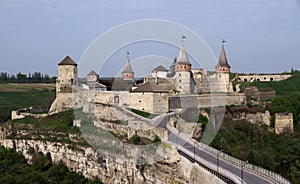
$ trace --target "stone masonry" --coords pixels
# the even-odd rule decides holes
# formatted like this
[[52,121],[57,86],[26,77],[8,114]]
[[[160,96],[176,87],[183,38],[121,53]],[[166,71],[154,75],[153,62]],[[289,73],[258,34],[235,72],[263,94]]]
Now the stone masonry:
[[293,133],[293,114],[291,113],[276,113],[275,116],[275,132],[276,134],[289,133]]

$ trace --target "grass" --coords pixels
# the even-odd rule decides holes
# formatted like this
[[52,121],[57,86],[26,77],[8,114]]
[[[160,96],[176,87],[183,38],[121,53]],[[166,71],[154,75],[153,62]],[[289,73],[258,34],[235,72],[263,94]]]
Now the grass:
[[130,108],[129,110],[136,114],[145,118],[152,119],[156,117],[157,116],[159,116],[157,114],[153,114],[143,111],[135,109]]
[[[10,115],[12,110],[15,110],[27,107],[34,106],[50,106],[53,101],[54,101],[55,97],[55,92],[53,87],[51,88],[47,87],[42,84],[38,84],[34,85],[30,84],[19,84],[21,85],[13,84],[1,84],[0,88],[0,118],[0,122],[3,122],[9,119],[10,119]],[[7,88],[4,90],[2,90],[4,87]],[[12,90],[6,90],[6,89],[8,88]]]
[[272,82],[257,81],[250,83],[241,83],[241,85],[240,87],[242,91],[248,86],[256,86],[259,90],[264,91],[275,90],[278,96],[290,95],[292,93],[300,94],[300,71],[295,71],[292,73],[292,77],[286,80],[280,81],[270,81]]
[[50,131],[51,130],[56,132],[60,132],[67,133],[67,132],[72,133],[78,133],[80,132],[79,128],[75,127],[73,127],[74,114],[73,110],[70,110],[51,115],[44,118],[39,119],[29,116],[26,117],[21,119],[10,120],[9,123],[14,123],[31,124],[34,130]]

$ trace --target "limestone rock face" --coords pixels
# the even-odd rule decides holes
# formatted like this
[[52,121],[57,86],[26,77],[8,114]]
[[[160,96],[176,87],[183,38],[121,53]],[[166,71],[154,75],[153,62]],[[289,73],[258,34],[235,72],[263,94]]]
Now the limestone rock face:
[[31,140],[1,139],[0,144],[7,148],[13,148],[22,153],[30,164],[33,155],[29,154],[29,149],[33,148],[36,152],[40,151],[44,154],[50,153],[53,162],[56,163],[63,162],[70,170],[82,173],[87,178],[99,178],[103,183],[122,184],[167,184],[180,183],[184,184],[193,183],[224,183],[213,175],[196,164],[192,163],[187,159],[178,154],[176,150],[168,144],[162,143],[157,152],[161,156],[166,158],[151,165],[147,164],[137,165],[136,162],[127,158],[120,156],[116,157],[108,156],[104,153],[98,152],[90,147],[75,147],[69,144],[35,140]]

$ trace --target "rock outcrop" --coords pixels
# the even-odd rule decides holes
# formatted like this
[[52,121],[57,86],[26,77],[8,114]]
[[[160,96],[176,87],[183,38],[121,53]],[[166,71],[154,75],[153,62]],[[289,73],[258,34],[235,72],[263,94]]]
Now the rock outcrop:
[[[34,136],[30,139],[28,135],[33,135],[33,132],[28,132],[28,130],[18,130],[14,131],[5,127],[1,127],[0,132],[0,145],[1,145],[7,148],[12,148],[22,153],[30,164],[32,157],[32,150],[45,154],[50,153],[53,162],[56,163],[63,162],[70,170],[81,173],[88,178],[97,178],[101,180],[105,183],[124,184],[122,183],[135,184],[140,184],[144,183],[149,184],[167,184],[180,183],[184,184],[191,183],[211,183],[212,181],[215,183],[224,183],[212,174],[202,168],[198,165],[179,155],[175,147],[167,143],[161,143],[157,148],[155,154],[162,158],[153,163],[147,163],[147,159],[143,157],[148,154],[141,155],[138,160],[132,156],[132,160],[127,154],[122,155],[117,151],[115,155],[111,152],[109,153],[105,150],[97,150],[87,145],[74,144],[80,138],[74,134],[67,136],[73,141],[72,143],[60,142],[55,142],[43,140],[39,140],[42,136]],[[141,153],[131,148],[130,152],[137,155]],[[10,126],[10,128],[17,128],[14,126]],[[61,134],[56,136],[66,136]]]

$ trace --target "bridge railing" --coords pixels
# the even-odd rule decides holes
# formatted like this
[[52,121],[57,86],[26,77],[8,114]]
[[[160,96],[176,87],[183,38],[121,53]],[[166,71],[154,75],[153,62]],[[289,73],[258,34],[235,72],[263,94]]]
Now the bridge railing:
[[278,174],[263,168],[245,162],[239,159],[233,157],[222,152],[220,155],[220,151],[209,146],[205,144],[201,143],[197,143],[196,146],[205,150],[212,154],[216,155],[219,154],[219,158],[229,162],[239,167],[242,167],[242,165],[244,169],[251,171],[263,177],[269,178],[270,179],[277,183],[282,184],[291,184],[290,181]]
[[214,171],[227,178],[228,178],[235,183],[240,184],[238,183],[245,184],[247,183],[238,176],[234,174],[229,171],[222,168],[210,162],[205,160],[187,149],[183,147],[179,146],[178,149],[186,154],[190,157],[204,165],[210,169]]

